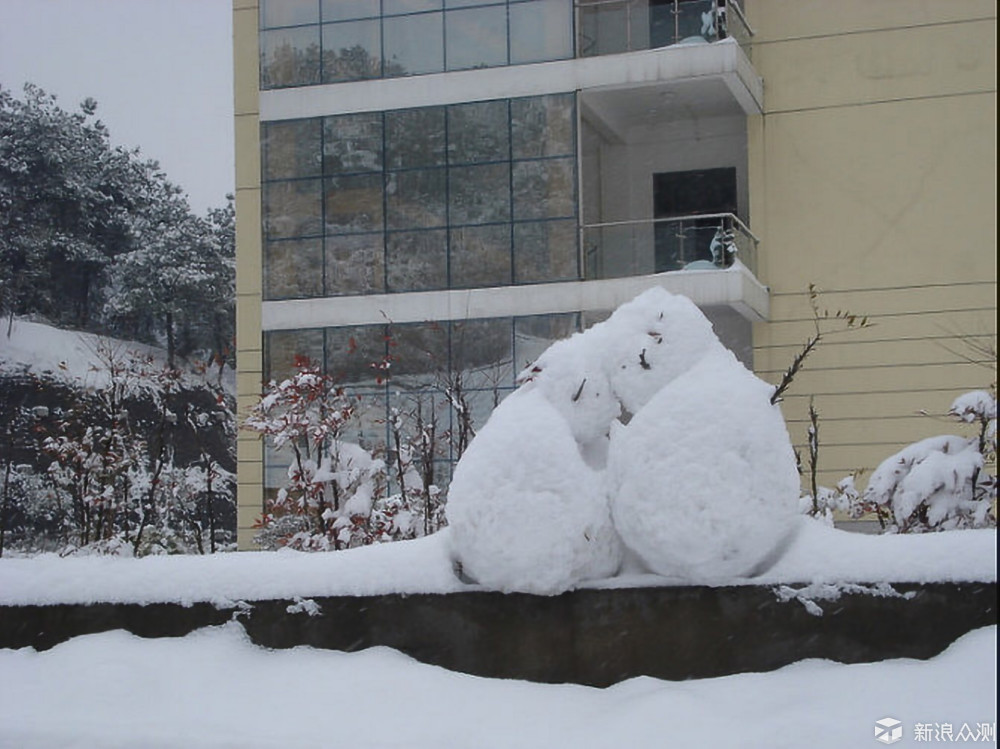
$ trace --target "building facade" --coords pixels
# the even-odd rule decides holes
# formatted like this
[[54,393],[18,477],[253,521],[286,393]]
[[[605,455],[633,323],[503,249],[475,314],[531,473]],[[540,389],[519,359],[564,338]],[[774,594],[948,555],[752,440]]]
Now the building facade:
[[[703,309],[726,344],[764,379],[776,381],[814,328],[809,284],[820,290],[817,306],[869,317],[872,326],[825,339],[786,397],[784,408],[794,442],[804,442],[809,399],[822,415],[821,480],[829,484],[854,470],[873,466],[903,445],[944,428],[918,411],[941,414],[962,391],[988,385],[995,375],[973,362],[995,338],[995,6],[986,1],[750,0],[743,4],[712,0],[234,0],[237,172],[237,386],[241,413],[257,401],[264,381],[291,373],[297,356],[308,356],[365,401],[353,440],[389,446],[392,416],[417,402],[441,419],[441,432],[458,433],[457,419],[480,425],[522,368],[552,341],[585,327],[652,284],[689,296]],[[285,462],[248,432],[239,437],[239,534],[247,547],[266,495],[281,483]],[[445,484],[458,447],[449,441],[438,454],[437,480]],[[390,361],[391,377],[371,368]]]

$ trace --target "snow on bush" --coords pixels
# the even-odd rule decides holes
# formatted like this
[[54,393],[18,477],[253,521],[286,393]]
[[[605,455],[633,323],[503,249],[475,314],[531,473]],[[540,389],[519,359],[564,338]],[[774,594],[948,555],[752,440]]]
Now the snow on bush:
[[[618,309],[608,320],[550,347],[517,378],[523,387],[501,404],[458,465],[447,506],[455,558],[476,581],[500,589],[556,593],[590,577],[613,572],[623,555],[614,528],[652,571],[693,580],[750,573],[766,562],[793,526],[799,482],[793,452],[778,408],[768,403],[774,388],[753,377],[718,341],[709,322],[691,301],[655,287]],[[618,421],[623,409],[633,417],[627,426]]]
[[949,410],[950,415],[962,422],[979,424],[978,434],[971,438],[949,435],[931,437],[908,446],[882,463],[873,474],[864,493],[864,502],[870,507],[887,510],[891,516],[890,532],[915,532],[995,526],[997,518],[989,512],[996,497],[996,477],[983,471],[987,463],[996,463],[996,398],[986,391],[974,391],[958,397]]
[[768,402],[774,388],[751,374],[727,350],[711,354],[661,390],[612,441],[609,468],[613,517],[622,539],[655,572],[669,577],[703,581],[752,574],[768,561],[794,527],[799,491],[799,480],[794,455],[780,410]]
[[466,575],[493,589],[547,594],[562,591],[585,579],[610,576],[617,571],[621,558],[620,543],[612,526],[600,475],[584,462],[570,425],[541,389],[528,387],[512,394],[500,404],[459,461],[450,489],[447,510],[453,552]]

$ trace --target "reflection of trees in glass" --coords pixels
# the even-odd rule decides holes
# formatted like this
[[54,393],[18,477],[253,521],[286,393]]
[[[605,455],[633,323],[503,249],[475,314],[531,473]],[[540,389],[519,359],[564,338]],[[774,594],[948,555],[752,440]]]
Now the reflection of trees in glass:
[[565,217],[575,216],[575,166],[572,158],[517,162],[513,166],[514,219],[535,219]]
[[448,131],[449,163],[458,164],[509,160],[508,103],[506,99],[469,104],[452,105],[448,107]]
[[327,295],[378,293],[384,291],[384,242],[382,234],[363,234],[327,237],[325,247]]
[[302,29],[280,30],[261,33],[261,87],[265,89],[283,87],[318,84],[320,80],[320,46],[318,41],[301,42],[302,33],[313,29]]
[[324,47],[322,56],[323,64],[323,81],[328,82],[357,80],[406,75],[406,70],[397,62],[384,60],[378,55],[373,53],[360,44],[356,44],[349,47],[329,48]]
[[514,225],[514,279],[516,283],[529,283],[579,279],[579,274],[577,225],[575,220],[518,223]]
[[314,117],[310,119],[270,122],[262,123],[261,132],[263,163],[262,173],[265,180],[319,176],[321,172],[321,138],[320,121]]
[[508,163],[501,163],[449,168],[449,222],[454,225],[502,222],[510,220],[510,169]]
[[575,153],[575,98],[573,94],[558,94],[511,100],[511,122],[513,155],[515,159],[541,158],[550,156],[571,155]]
[[478,287],[506,285],[511,282],[511,237],[509,224],[495,224],[491,225],[458,227],[450,230],[450,287]]
[[423,108],[385,112],[386,163],[389,169],[406,169],[420,167],[441,166],[445,164],[446,153],[445,128],[446,107],[427,107]]
[[326,174],[366,172],[381,172],[383,164],[382,154],[383,148],[383,138],[382,117],[380,113],[365,113],[334,116],[323,118],[323,168]]
[[322,231],[322,218],[321,181],[311,179],[265,183],[263,193],[263,202],[265,234],[269,238],[289,238],[319,235]]
[[321,266],[322,240],[318,239],[288,240],[266,243],[265,265],[266,269],[264,295],[266,299],[321,296],[323,292],[322,283],[322,275],[316,271]]
[[405,291],[442,289],[447,287],[447,232],[443,230],[392,233],[388,235],[386,246],[387,290],[400,292]]

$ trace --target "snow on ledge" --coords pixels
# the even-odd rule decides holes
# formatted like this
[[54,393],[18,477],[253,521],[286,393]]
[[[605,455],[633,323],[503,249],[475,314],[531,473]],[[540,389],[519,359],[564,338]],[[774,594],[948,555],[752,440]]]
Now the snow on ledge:
[[[453,573],[445,531],[427,538],[330,553],[249,552],[200,556],[163,556],[138,559],[94,556],[61,558],[55,555],[0,559],[0,605],[26,605],[110,603],[182,603],[210,602],[222,606],[244,601],[304,597],[365,596],[389,594],[446,593],[483,590],[460,582]],[[768,572],[752,579],[715,580],[714,585],[763,585],[816,582],[913,583],[954,582],[996,582],[996,530],[953,531],[933,534],[888,536],[866,535],[833,529],[803,517],[798,532],[787,551]],[[590,589],[673,585],[673,581],[653,574],[630,574],[586,584]]]

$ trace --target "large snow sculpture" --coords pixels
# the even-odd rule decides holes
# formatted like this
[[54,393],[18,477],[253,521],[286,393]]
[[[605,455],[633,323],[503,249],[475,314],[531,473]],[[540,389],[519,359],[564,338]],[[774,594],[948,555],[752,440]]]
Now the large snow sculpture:
[[[500,405],[460,461],[449,494],[448,512],[454,556],[469,576],[485,585],[503,589],[555,594],[586,579],[614,574],[623,556],[622,540],[653,572],[697,581],[752,573],[766,565],[792,527],[799,492],[795,459],[779,410],[768,402],[773,388],[754,377],[718,341],[709,322],[691,301],[655,287],[618,309],[607,321],[553,345],[518,377],[523,386]],[[623,409],[632,419],[626,426],[619,419]]]

